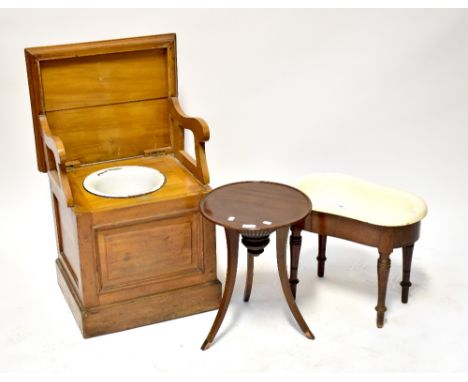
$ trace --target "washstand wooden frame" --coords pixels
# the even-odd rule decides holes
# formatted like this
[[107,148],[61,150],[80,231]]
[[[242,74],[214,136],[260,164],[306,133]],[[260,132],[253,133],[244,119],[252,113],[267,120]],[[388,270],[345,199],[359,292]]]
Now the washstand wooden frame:
[[403,261],[402,280],[400,284],[402,288],[402,295],[401,300],[404,304],[408,302],[409,287],[411,286],[410,277],[413,248],[420,235],[420,221],[410,225],[393,227],[376,225],[345,217],[313,210],[308,217],[291,228],[290,245],[290,285],[293,295],[296,296],[296,290],[298,282],[298,269],[302,238],[301,234],[303,230],[318,234],[318,266],[317,273],[319,277],[324,277],[327,237],[330,236],[378,248],[379,255],[377,263],[378,287],[378,296],[376,309],[377,313],[376,326],[381,329],[384,325],[384,316],[387,309],[385,303],[389,274],[391,263],[390,256],[394,249],[402,247]]

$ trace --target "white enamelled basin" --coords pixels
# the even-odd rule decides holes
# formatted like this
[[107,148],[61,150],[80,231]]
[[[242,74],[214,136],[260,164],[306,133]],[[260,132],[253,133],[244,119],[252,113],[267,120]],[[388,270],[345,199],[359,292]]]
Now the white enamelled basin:
[[165,181],[165,176],[161,173],[153,168],[142,166],[120,166],[118,167],[112,167],[93,172],[84,179],[83,185],[86,190],[91,193],[102,197],[115,198],[123,198],[134,197],[150,193],[155,191],[162,187]]

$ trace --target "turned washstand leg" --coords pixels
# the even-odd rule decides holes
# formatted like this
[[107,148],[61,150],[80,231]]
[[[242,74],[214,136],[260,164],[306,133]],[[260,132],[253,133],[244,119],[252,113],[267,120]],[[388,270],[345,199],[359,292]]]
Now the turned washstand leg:
[[318,267],[317,271],[318,277],[323,277],[324,275],[325,261],[327,260],[326,255],[326,251],[327,237],[328,236],[319,234],[318,237],[318,254],[317,259],[318,263]]
[[294,298],[296,298],[296,293],[297,285],[299,281],[297,277],[299,260],[301,247],[302,239],[301,235],[302,227],[297,225],[291,227],[290,246],[290,273],[289,282],[291,291]]
[[282,288],[287,302],[290,309],[299,326],[308,339],[314,339],[314,336],[308,327],[297,306],[290,288],[288,280],[286,261],[286,250],[289,227],[286,226],[278,229],[276,232],[276,240],[277,260],[278,270]]
[[410,277],[412,257],[413,252],[414,244],[412,245],[406,246],[402,248],[403,254],[403,278],[400,284],[402,287],[402,299],[401,297],[403,303],[407,303],[408,301],[409,287],[412,285],[410,281]]
[[391,263],[390,256],[392,250],[383,250],[379,249],[379,257],[377,265],[378,277],[378,300],[377,305],[375,308],[377,312],[377,327],[382,329],[384,322],[384,314],[387,309],[385,305],[386,294]]
[[247,272],[246,281],[244,292],[244,301],[248,303],[251,293],[253,281],[254,265],[254,258],[258,256],[263,253],[265,248],[270,242],[269,235],[265,236],[250,236],[242,235],[242,244],[247,248],[248,252]]
[[226,228],[227,252],[228,259],[225,285],[223,294],[219,309],[210,331],[201,348],[203,350],[208,349],[212,343],[221,325],[226,313],[233,292],[237,270],[239,241],[239,232],[232,230]]

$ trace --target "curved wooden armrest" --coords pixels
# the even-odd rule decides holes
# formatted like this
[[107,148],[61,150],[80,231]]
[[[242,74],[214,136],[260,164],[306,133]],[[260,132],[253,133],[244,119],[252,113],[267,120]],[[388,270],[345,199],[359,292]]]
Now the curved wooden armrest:
[[178,100],[176,97],[171,97],[169,100],[170,116],[182,127],[191,130],[193,133],[196,141],[203,142],[208,141],[210,137],[210,133],[209,128],[206,122],[201,118],[196,118],[187,116],[182,110]]
[[[208,125],[203,119],[199,118],[188,117],[182,110],[176,96],[169,99],[169,112],[171,123],[172,140],[174,147],[174,153],[177,159],[186,167],[204,184],[209,184],[209,175],[205,151],[205,142],[209,140],[210,134]],[[193,132],[194,137],[196,161],[184,150],[184,134],[183,129],[187,129]]]
[[60,184],[61,189],[65,198],[68,207],[74,206],[74,200],[66,170],[65,164],[66,160],[66,154],[64,145],[62,141],[59,137],[53,135],[50,129],[46,115],[40,115],[39,118],[41,128],[43,141],[47,152],[47,148],[52,153],[55,161],[54,169],[50,163],[48,165],[48,171],[56,170]]

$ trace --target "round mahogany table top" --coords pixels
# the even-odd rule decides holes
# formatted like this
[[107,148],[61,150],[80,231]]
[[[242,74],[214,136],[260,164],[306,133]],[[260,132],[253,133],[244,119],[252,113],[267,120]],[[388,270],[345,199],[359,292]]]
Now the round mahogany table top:
[[258,181],[248,181],[228,184],[215,189],[205,196],[200,203],[201,214],[210,221],[226,228],[244,232],[267,231],[272,232],[281,227],[288,226],[302,220],[311,212],[312,206],[311,202],[306,194],[290,186],[278,183]]

